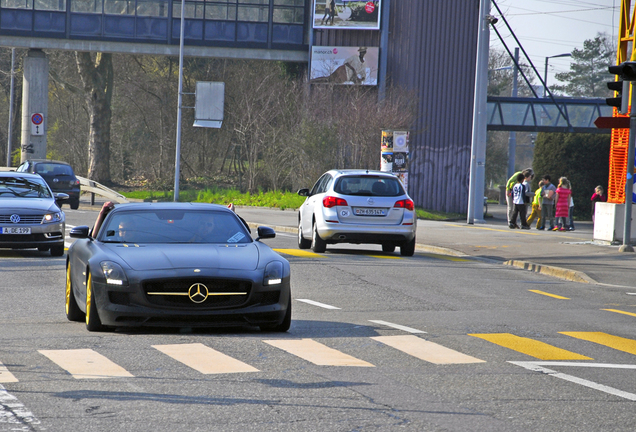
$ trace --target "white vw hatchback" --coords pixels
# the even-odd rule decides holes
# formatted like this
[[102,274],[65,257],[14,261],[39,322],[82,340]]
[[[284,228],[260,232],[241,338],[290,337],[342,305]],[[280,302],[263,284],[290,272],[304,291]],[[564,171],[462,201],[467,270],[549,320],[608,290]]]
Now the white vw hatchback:
[[300,189],[297,194],[308,197],[300,208],[298,218],[298,245],[301,250],[311,248],[315,253],[325,252],[327,244],[347,243],[360,244],[380,244],[384,252],[393,252],[398,245],[402,256],[410,256],[414,255],[417,220],[413,202],[404,189],[400,181],[392,173],[364,170],[330,170],[321,176],[311,189]]

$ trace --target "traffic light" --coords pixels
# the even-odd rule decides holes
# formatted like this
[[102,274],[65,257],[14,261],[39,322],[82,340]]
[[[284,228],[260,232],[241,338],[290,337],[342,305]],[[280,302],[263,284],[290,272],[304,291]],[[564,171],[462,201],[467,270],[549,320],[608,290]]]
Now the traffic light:
[[636,81],[636,62],[632,61],[628,62],[624,62],[618,65],[610,66],[609,65],[608,70],[611,74],[618,75],[618,80],[607,83],[608,88],[617,92],[616,97],[606,99],[607,105],[618,108],[620,113],[627,113],[629,108],[630,86],[630,81]]
[[606,104],[610,106],[616,107],[620,113],[624,114],[628,112],[629,98],[629,81],[618,80],[620,81],[616,81],[608,82],[607,86],[610,90],[614,90],[617,94],[615,98],[606,98]]

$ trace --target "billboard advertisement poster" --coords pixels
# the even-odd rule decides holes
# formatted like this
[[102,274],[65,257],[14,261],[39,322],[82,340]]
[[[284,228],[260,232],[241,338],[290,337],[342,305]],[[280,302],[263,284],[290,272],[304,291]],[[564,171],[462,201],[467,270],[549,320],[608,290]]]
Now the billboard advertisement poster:
[[369,30],[379,30],[380,26],[380,13],[382,0],[313,0],[313,29],[327,29],[331,28],[344,29]]
[[407,171],[407,167],[408,153],[402,152],[394,152],[393,155],[393,171],[394,173],[399,172],[405,172]]
[[392,172],[393,170],[393,153],[387,152],[382,152],[381,155],[381,165],[380,170],[384,172]]
[[381,152],[392,152],[393,150],[393,131],[389,130],[384,130],[382,131],[381,140]]
[[324,83],[354,85],[377,85],[378,61],[379,47],[341,47],[313,46],[311,60],[311,83]]
[[399,152],[408,152],[409,150],[408,146],[409,142],[409,131],[393,131],[393,141],[394,151]]
[[395,175],[402,183],[404,188],[408,193],[408,172],[402,172],[400,173],[395,173]]

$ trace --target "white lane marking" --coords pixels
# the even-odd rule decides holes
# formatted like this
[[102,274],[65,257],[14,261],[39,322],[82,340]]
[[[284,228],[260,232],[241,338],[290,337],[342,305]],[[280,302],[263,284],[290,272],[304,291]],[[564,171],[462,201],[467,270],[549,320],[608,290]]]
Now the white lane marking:
[[129,372],[102,355],[90,349],[70,349],[66,350],[39,350],[39,352],[61,367],[66,370],[76,379],[97,379],[123,377],[134,377]]
[[636,369],[636,365],[599,364],[588,364],[565,362],[535,362],[509,361],[509,363],[517,365],[532,371],[539,372],[577,384],[596,390],[627,399],[632,401],[636,401],[636,394],[627,392],[611,387],[591,381],[576,377],[549,369],[541,366],[547,365],[550,366],[573,366],[590,367],[609,368],[632,369]]
[[283,340],[263,340],[263,342],[287,352],[319,366],[345,366],[368,367],[375,367],[374,365],[329,347],[311,339],[290,340],[287,339]]
[[[68,250],[68,247],[70,247],[74,241],[75,240],[66,240],[66,237],[65,240],[65,246]],[[68,225],[68,223],[65,227],[66,231],[71,231],[69,230],[73,228],[76,226],[72,225]]]
[[337,310],[341,309],[341,308],[329,305],[311,300],[307,299],[297,299],[295,300],[299,301],[327,309]]
[[17,378],[11,373],[8,370],[0,361],[0,383],[9,383],[18,382]]
[[11,430],[36,430],[31,426],[41,424],[41,422],[14,396],[8,393],[6,389],[0,384],[0,424],[4,424],[15,425]]
[[427,332],[416,329],[401,325],[388,322],[380,320],[369,320],[369,322],[372,322],[378,324],[383,325],[401,330],[411,333],[416,334],[424,334]]
[[240,372],[258,372],[259,370],[249,365],[215,350],[200,343],[194,343],[190,344],[151,345],[152,347],[199,372],[205,374],[239,373]]
[[485,363],[485,361],[442,346],[433,342],[427,341],[416,336],[412,335],[402,335],[398,336],[392,336],[370,337],[375,340],[419,359],[435,364],[462,364]]

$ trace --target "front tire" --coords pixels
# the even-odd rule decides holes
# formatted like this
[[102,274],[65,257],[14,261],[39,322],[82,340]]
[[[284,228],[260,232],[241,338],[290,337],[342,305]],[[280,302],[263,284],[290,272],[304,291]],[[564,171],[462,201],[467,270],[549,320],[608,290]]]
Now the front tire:
[[64,246],[62,245],[60,246],[53,246],[50,248],[50,252],[51,256],[58,257],[63,256],[64,254]]
[[312,242],[309,240],[305,239],[302,233],[302,222],[299,218],[298,229],[298,248],[301,249],[309,249],[311,246]]
[[394,252],[396,248],[396,246],[391,244],[382,244],[382,251],[385,252]]
[[283,332],[287,332],[291,325],[292,308],[292,304],[291,293],[290,293],[287,310],[285,316],[283,320],[280,324],[273,326],[261,326],[261,331]]
[[320,237],[318,233],[317,232],[317,228],[315,222],[313,225],[312,233],[312,237],[311,248],[313,252],[318,253],[324,253],[326,250],[326,242],[322,239]]
[[66,276],[66,291],[65,310],[67,318],[70,321],[79,322],[83,321],[85,317],[78,305],[73,292],[71,278],[71,270],[70,263],[67,263]]
[[400,252],[402,256],[412,256],[414,255],[415,247],[416,242],[414,237],[412,240],[400,246]]
[[99,317],[92,287],[92,277],[89,271],[86,292],[86,316],[85,314],[86,327],[88,331],[103,331],[104,328]]
[[80,202],[78,198],[77,200],[72,200],[70,203],[70,205],[71,209],[76,210],[80,207],[79,206]]

